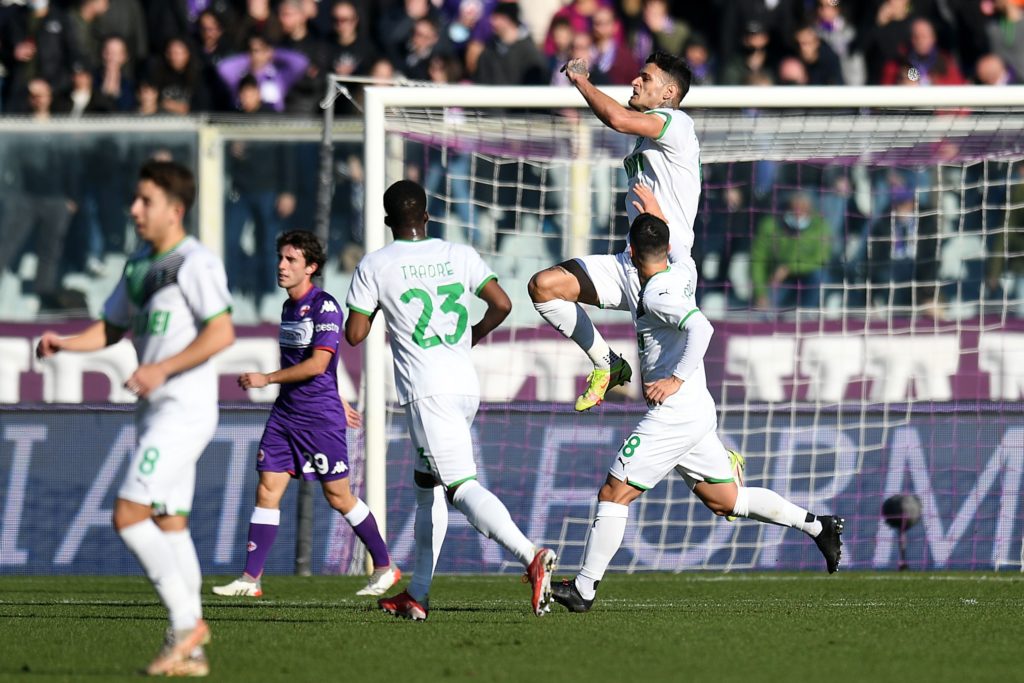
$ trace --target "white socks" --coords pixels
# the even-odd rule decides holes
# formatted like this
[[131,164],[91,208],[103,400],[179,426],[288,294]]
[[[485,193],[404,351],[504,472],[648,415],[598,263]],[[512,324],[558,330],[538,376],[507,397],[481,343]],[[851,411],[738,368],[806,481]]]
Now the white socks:
[[194,544],[189,529],[178,531],[167,531],[163,532],[170,544],[186,587],[193,594],[193,610],[201,617],[202,613],[201,597],[202,577],[200,564]]
[[755,487],[742,487],[738,487],[734,512],[736,516],[798,529],[813,537],[817,536],[823,530],[820,522],[806,510],[792,503],[770,489]]
[[407,588],[408,593],[417,601],[422,602],[428,595],[434,572],[448,526],[448,509],[443,487],[438,485],[427,489],[414,485],[417,504],[414,525],[415,553],[414,576]]
[[596,367],[606,369],[610,367],[612,353],[608,345],[587,314],[578,303],[557,299],[546,302],[534,303],[534,308],[548,323],[565,336],[575,342],[590,358]]
[[347,513],[343,515],[346,520],[353,528],[365,520],[370,514],[370,510],[367,504],[362,499],[357,499],[356,505]]
[[525,536],[512,519],[505,505],[492,493],[483,487],[475,480],[468,480],[459,485],[453,497],[454,506],[464,514],[469,522],[481,533],[487,537],[496,541],[514,555],[527,567],[532,561],[536,552],[535,546]]
[[129,549],[135,554],[169,613],[172,628],[176,630],[189,630],[195,627],[200,615],[196,610],[196,601],[182,573],[178,559],[172,543],[151,518],[121,529],[119,534]]
[[628,505],[603,501],[598,503],[596,518],[590,531],[584,551],[583,565],[575,580],[575,584],[582,597],[587,600],[593,600],[596,592],[595,584],[602,579],[607,568],[622,542],[628,517]]

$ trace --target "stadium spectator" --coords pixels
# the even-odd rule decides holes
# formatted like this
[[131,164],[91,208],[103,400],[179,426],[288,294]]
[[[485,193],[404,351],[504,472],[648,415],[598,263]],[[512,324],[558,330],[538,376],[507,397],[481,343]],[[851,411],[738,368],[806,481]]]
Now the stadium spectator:
[[349,0],[342,0],[334,4],[332,14],[336,37],[330,60],[334,73],[339,76],[366,75],[369,71],[371,66],[378,56],[378,51],[367,35],[367,31],[361,24],[359,15],[353,2]]
[[[71,217],[78,207],[80,176],[75,155],[69,155],[57,144],[41,145],[30,136],[19,144],[15,143],[4,160],[0,220],[0,270],[7,267],[16,272],[23,247],[34,238],[37,261],[33,287],[43,309],[60,308],[57,296],[60,286],[60,262]],[[34,120],[43,121],[50,119],[53,102],[52,90],[45,80],[37,77],[28,83],[29,102]]]
[[77,0],[77,5],[69,14],[69,25],[73,42],[75,46],[75,59],[85,65],[90,70],[97,68],[100,62],[100,37],[98,19],[109,10],[110,0]]
[[911,22],[909,43],[902,49],[903,55],[899,58],[890,60],[884,65],[881,82],[885,85],[893,85],[898,83],[901,71],[906,64],[917,70],[919,84],[924,85],[962,85],[966,83],[954,58],[949,53],[938,46],[934,27],[928,19],[918,17]]
[[217,69],[233,98],[237,101],[237,94],[242,78],[250,73],[259,84],[262,101],[268,104],[275,111],[280,112],[284,110],[286,97],[293,84],[303,77],[309,65],[309,60],[305,55],[282,48],[275,49],[264,35],[254,32],[247,39],[248,52],[224,58],[217,64]]
[[777,79],[778,85],[787,85],[802,86],[810,84],[808,72],[804,62],[797,57],[784,57],[779,63]]
[[1003,60],[1015,74],[1024,77],[1024,6],[1013,0],[994,0],[994,13],[986,23],[986,31],[989,41],[991,50]]
[[54,103],[54,113],[66,114],[73,118],[79,118],[86,114],[103,114],[115,111],[115,105],[112,99],[94,88],[93,74],[82,65],[74,65],[71,90],[61,94]]
[[866,80],[866,65],[858,41],[857,31],[845,14],[847,4],[837,0],[817,0],[813,26],[820,39],[831,48],[840,61],[844,83],[850,85],[863,85]]
[[642,63],[654,50],[661,50],[670,54],[681,55],[685,44],[691,35],[691,28],[686,21],[672,16],[667,0],[644,0],[639,23],[629,33],[629,40],[635,61]]
[[425,81],[429,79],[429,67],[430,61],[434,56],[447,53],[436,20],[430,17],[422,17],[414,22],[413,29],[405,48],[404,55],[401,62],[396,65],[410,80]]
[[[134,454],[114,505],[113,527],[138,560],[169,614],[171,631],[146,673],[152,676],[206,676],[210,669],[202,648],[210,639],[210,630],[202,618],[200,563],[188,527],[188,514],[193,504],[196,464],[216,430],[218,417],[217,376],[209,358],[234,343],[230,296],[220,261],[184,230],[183,218],[195,198],[195,180],[190,170],[172,163],[147,163],[142,170],[131,212],[144,247],[133,255],[121,279],[104,305],[103,318],[72,337],[44,331],[35,351],[40,360],[61,352],[98,351],[117,342],[131,329],[139,364],[124,386],[141,399],[136,414],[138,429]],[[140,279],[172,286],[137,287],[128,283],[133,273]]]
[[472,40],[485,17],[485,6],[483,0],[462,0],[447,4],[449,11],[445,14],[447,21],[447,40],[453,51],[465,63],[470,45],[474,45],[473,64],[475,69],[475,61],[482,49],[482,41],[476,41]]
[[719,48],[722,59],[730,60],[742,45],[743,36],[749,32],[748,26],[752,23],[759,24],[770,36],[771,44],[781,51],[792,51],[795,31],[802,17],[803,0],[730,0],[722,4],[719,27]]
[[94,24],[96,35],[103,39],[112,36],[119,36],[124,42],[127,49],[129,60],[126,66],[128,75],[134,77],[137,73],[136,69],[145,64],[150,50],[147,30],[146,17],[139,0],[109,0],[109,9],[97,17]]
[[404,66],[416,24],[420,19],[433,19],[435,31],[439,38],[443,29],[439,14],[428,0],[403,0],[394,3],[377,17],[378,21],[376,28],[377,41],[383,52],[398,70],[404,70]]
[[[231,286],[254,295],[258,308],[262,298],[274,291],[276,284],[275,266],[277,259],[275,240],[296,208],[295,161],[293,150],[288,144],[281,142],[233,140],[226,145],[225,172],[229,180],[227,202],[225,208],[225,261]],[[270,105],[261,99],[258,83],[252,75],[246,75],[239,86],[240,111],[253,116],[271,109]],[[251,255],[242,250],[242,235],[246,225],[251,221],[254,228],[255,251]]]
[[[596,54],[592,67],[592,79],[595,84],[622,85],[628,84],[637,76],[638,64],[622,38],[623,30],[612,8],[599,8],[595,13],[592,21],[593,27],[592,32]],[[678,55],[679,51],[672,53]]]
[[693,75],[693,83],[699,85],[714,85],[716,69],[711,52],[704,36],[698,33],[693,33],[686,42],[683,50],[682,55]]
[[882,0],[871,23],[862,29],[860,39],[866,62],[868,84],[881,84],[887,63],[901,59],[903,46],[909,41],[911,24],[913,19],[910,0]]
[[540,85],[548,82],[547,59],[533,42],[527,29],[519,23],[518,5],[511,3],[501,3],[496,6],[490,17],[493,34],[480,57],[474,81],[481,84],[496,85]]
[[[568,85],[568,81],[560,71],[561,67],[572,57],[573,40],[576,35],[585,35],[589,38],[589,34],[575,34],[568,19],[561,16],[557,21],[553,21],[550,28],[554,49],[554,53],[548,56],[548,71],[551,75],[551,84]],[[594,56],[588,53],[580,56],[590,62]]]
[[27,113],[31,110],[28,98],[28,83],[35,78],[40,78],[49,84],[52,90],[62,91],[69,87],[72,67],[76,60],[77,53],[67,13],[44,3],[31,6],[25,5],[6,8],[6,21],[0,28],[0,53],[3,67],[7,73],[4,96],[6,112]]
[[844,79],[839,58],[829,45],[823,42],[812,25],[808,24],[799,27],[795,35],[795,40],[797,47],[796,55],[804,65],[808,76],[807,85],[844,85]]
[[122,112],[132,111],[136,107],[135,96],[135,84],[129,70],[129,57],[124,40],[119,36],[109,36],[104,40],[101,52],[101,67],[95,72],[94,79],[99,85],[99,91],[104,97],[109,98],[113,106],[113,111]]
[[555,47],[551,33],[551,26],[563,17],[568,20],[574,32],[578,33],[583,32],[590,33],[592,29],[592,19],[598,9],[612,6],[611,0],[572,0],[569,4],[557,11],[552,18],[544,45],[544,52],[549,56],[554,54]]
[[774,73],[777,63],[777,59],[775,47],[772,43],[770,34],[765,25],[757,21],[751,21],[746,24],[742,40],[741,50],[730,57],[722,66],[721,83],[725,85],[747,85],[754,76],[770,75]]
[[277,19],[282,28],[283,36],[276,47],[288,49],[305,55],[309,59],[309,64],[304,74],[293,86],[287,96],[286,107],[289,112],[306,115],[312,115],[319,111],[318,104],[323,95],[321,77],[329,62],[329,45],[311,33],[308,26],[304,0],[283,0],[277,7]]
[[162,113],[160,106],[160,93],[155,84],[147,79],[141,79],[136,88],[137,114],[144,117],[158,115]]
[[872,289],[871,303],[877,306],[926,307],[926,313],[937,315],[936,282],[938,270],[939,240],[937,216],[935,211],[922,211],[917,208],[914,189],[907,187],[895,187],[892,192],[890,208],[870,225],[868,235],[868,271]]
[[975,66],[975,82],[980,85],[1013,85],[1021,83],[1016,74],[1009,70],[1001,57],[993,53],[981,56]]
[[283,32],[276,15],[273,11],[270,0],[246,0],[246,10],[238,24],[237,35],[241,36],[243,44],[246,38],[254,34],[263,35],[270,45],[277,45],[283,37]]
[[182,38],[173,38],[167,43],[160,58],[153,60],[146,76],[157,88],[160,93],[160,106],[163,111],[172,114],[182,115],[209,110],[209,95],[202,77],[201,67],[194,57],[190,45]]
[[831,241],[829,226],[823,217],[814,210],[810,193],[795,190],[789,197],[786,210],[782,216],[770,215],[762,219],[758,225],[751,250],[751,278],[756,305],[763,310],[780,310],[795,305],[802,308],[815,308],[819,306],[821,286],[825,280],[830,257]]

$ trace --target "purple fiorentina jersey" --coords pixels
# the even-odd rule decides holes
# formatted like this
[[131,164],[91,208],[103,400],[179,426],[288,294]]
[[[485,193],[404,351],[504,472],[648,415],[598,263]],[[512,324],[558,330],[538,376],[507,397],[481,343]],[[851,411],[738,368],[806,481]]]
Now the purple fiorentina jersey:
[[294,428],[316,431],[326,431],[345,428],[346,420],[338,391],[337,378],[338,355],[342,322],[342,315],[339,304],[331,295],[314,285],[299,301],[286,300],[283,306],[279,336],[281,368],[291,367],[311,357],[315,349],[326,349],[333,355],[325,372],[311,379],[302,382],[281,384],[279,395],[272,414]]

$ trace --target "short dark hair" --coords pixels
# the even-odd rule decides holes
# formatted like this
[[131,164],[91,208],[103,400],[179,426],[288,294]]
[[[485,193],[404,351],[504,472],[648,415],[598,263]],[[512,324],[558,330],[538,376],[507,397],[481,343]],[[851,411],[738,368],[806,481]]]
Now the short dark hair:
[[422,217],[426,210],[426,196],[424,188],[416,182],[409,180],[400,180],[391,185],[384,193],[383,202],[386,215],[384,223],[393,228],[416,226],[422,224]]
[[692,73],[684,58],[663,51],[658,50],[649,55],[645,64],[654,64],[671,78],[679,86],[680,94],[678,105],[687,94],[692,80]]
[[630,228],[629,235],[629,242],[638,261],[648,262],[664,258],[668,255],[670,231],[665,221],[649,213],[642,213],[635,218]]
[[326,252],[322,242],[314,233],[304,230],[292,230],[279,235],[276,241],[276,248],[279,254],[284,245],[291,246],[302,252],[307,265],[315,265],[316,269],[313,274],[314,277],[322,275],[322,271],[326,260]]
[[186,167],[178,162],[158,160],[153,159],[146,162],[139,171],[139,181],[151,181],[162,190],[169,198],[182,204],[186,212],[192,207],[196,194],[196,184],[194,174]]
[[250,87],[259,88],[259,84],[256,78],[251,73],[247,73],[241,80],[238,86],[238,90],[240,91],[245,88]]

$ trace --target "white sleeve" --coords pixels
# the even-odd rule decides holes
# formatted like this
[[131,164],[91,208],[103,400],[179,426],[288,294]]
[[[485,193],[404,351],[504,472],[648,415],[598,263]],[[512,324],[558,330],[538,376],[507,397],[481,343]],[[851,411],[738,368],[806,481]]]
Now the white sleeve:
[[467,269],[468,283],[474,294],[478,296],[486,284],[492,280],[497,280],[497,276],[494,272],[486,263],[474,249],[467,247]]
[[681,330],[685,330],[687,335],[686,342],[683,353],[672,374],[682,380],[686,381],[700,365],[708,348],[715,329],[699,309],[693,308],[682,321],[679,326]]
[[352,278],[346,300],[346,307],[352,311],[368,316],[372,315],[379,305],[379,292],[376,281],[369,272],[370,268],[367,265],[367,260],[365,257],[358,265]]
[[221,261],[209,252],[200,251],[186,261],[179,276],[178,284],[195,320],[202,324],[223,313],[231,311],[232,301],[228,288],[225,270]]

